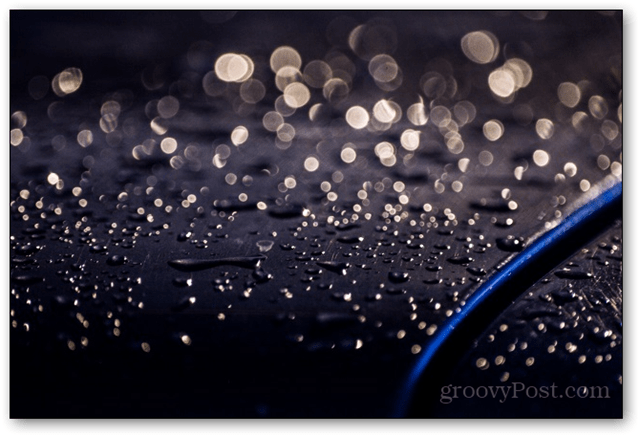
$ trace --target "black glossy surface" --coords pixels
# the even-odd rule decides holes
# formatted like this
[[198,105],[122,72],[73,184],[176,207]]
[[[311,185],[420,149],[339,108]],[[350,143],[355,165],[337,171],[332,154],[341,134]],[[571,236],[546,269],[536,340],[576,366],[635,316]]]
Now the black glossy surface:
[[[431,334],[494,269],[527,244],[528,239],[571,211],[575,201],[589,195],[603,178],[619,176],[622,136],[605,137],[604,120],[621,129],[621,13],[552,12],[542,20],[521,13],[459,12],[241,12],[219,24],[199,12],[11,12],[11,113],[25,112],[11,121],[28,138],[11,148],[11,416],[18,417],[384,417],[391,413],[397,388]],[[355,67],[348,97],[328,102],[320,89],[311,88],[311,101],[284,120],[296,130],[288,146],[263,127],[262,118],[278,96],[268,58],[282,44],[299,51],[304,65],[338,49]],[[366,63],[345,42],[349,30],[362,23],[395,37],[382,40],[402,70],[402,86],[386,92],[372,80]],[[240,101],[240,84],[219,82],[214,94],[203,91],[203,79],[223,53],[246,53],[255,63],[254,75],[266,88],[265,98],[253,106]],[[447,132],[432,123],[416,127],[406,118],[407,108],[421,99],[428,108],[447,107],[455,117],[455,103],[470,101],[477,112],[474,120],[458,128],[465,147],[446,146]],[[487,76],[514,55],[527,61],[533,72],[531,83],[517,92],[513,102],[498,101],[487,87]],[[345,111],[356,104],[371,109],[382,97],[399,103],[404,116],[387,129],[352,129],[345,121]],[[50,79],[67,67],[81,68],[84,77],[78,90],[60,98],[51,91],[38,100],[29,95],[29,81],[40,74]],[[460,51],[460,39],[470,31],[491,30],[500,42],[500,58],[487,65],[474,64]],[[573,110],[558,102],[558,84],[582,81],[584,95]],[[169,94],[179,101],[179,112],[161,121],[168,131],[155,130],[149,121],[158,116],[158,102]],[[373,148],[384,140],[394,145],[397,158],[392,166],[382,165]],[[490,119],[499,119],[506,129],[499,141],[487,141],[481,128]],[[427,71],[435,71],[442,95],[428,97],[419,80]],[[110,125],[100,127],[102,105],[115,100],[121,109]],[[416,151],[401,147],[401,134],[408,128],[422,131]],[[536,133],[536,119],[551,120],[555,133],[547,140]],[[229,135],[240,124],[249,130],[248,141],[235,147]],[[611,288],[621,285],[621,274],[607,266],[602,273]],[[355,162],[346,164],[339,153],[347,142],[358,153]],[[177,140],[177,151],[165,154],[159,145],[166,136]],[[601,96],[608,111],[588,108],[589,97]],[[550,163],[539,167],[532,156],[537,149],[546,151]],[[80,147],[78,132],[91,130],[94,142]],[[570,119],[575,111],[584,111],[585,121],[575,128]],[[305,170],[304,161],[312,155],[320,164],[316,171]],[[322,102],[320,113],[310,121],[309,108]],[[518,115],[524,107],[532,112],[529,121]],[[561,363],[574,369],[573,359]]]

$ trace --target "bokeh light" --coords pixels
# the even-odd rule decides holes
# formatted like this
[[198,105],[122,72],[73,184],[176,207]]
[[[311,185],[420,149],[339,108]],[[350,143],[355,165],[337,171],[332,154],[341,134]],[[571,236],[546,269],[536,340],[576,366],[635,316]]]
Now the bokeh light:
[[562,82],[558,87],[557,93],[559,99],[562,104],[570,108],[574,108],[580,102],[581,96],[581,92],[579,87],[575,83],[569,82]]
[[345,117],[346,121],[352,128],[357,129],[361,129],[367,126],[369,122],[369,115],[367,111],[363,107],[359,106],[353,106],[347,110]]
[[486,139],[490,141],[495,141],[501,138],[504,132],[504,125],[498,120],[494,119],[486,122],[483,126],[483,133]]
[[463,53],[472,61],[479,64],[485,64],[493,62],[498,57],[500,46],[497,37],[490,32],[482,30],[468,33],[461,38],[461,45]]

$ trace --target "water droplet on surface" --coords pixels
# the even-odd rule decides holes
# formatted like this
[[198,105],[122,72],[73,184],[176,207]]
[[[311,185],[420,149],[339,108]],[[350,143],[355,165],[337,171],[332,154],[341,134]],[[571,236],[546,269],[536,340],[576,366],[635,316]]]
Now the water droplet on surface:
[[407,281],[411,278],[410,277],[409,273],[401,271],[391,271],[393,272],[389,272],[388,277],[391,282],[396,283],[402,283]]
[[346,269],[350,267],[349,263],[334,261],[320,261],[316,264],[332,272],[336,273],[340,275],[346,275],[348,270]]
[[172,260],[167,263],[174,268],[181,271],[196,271],[213,268],[221,266],[236,266],[253,269],[262,261],[266,259],[266,256],[259,256],[232,257],[215,259],[197,259],[189,258]]
[[270,251],[274,244],[274,242],[272,241],[266,240],[262,240],[255,243],[258,247],[260,252],[266,252]]
[[504,251],[511,252],[518,252],[524,250],[524,239],[521,237],[515,237],[511,235],[505,237],[496,239],[496,244],[498,248]]
[[487,274],[487,272],[485,269],[478,267],[469,267],[468,266],[467,271],[475,276],[483,276]]
[[458,265],[466,265],[473,262],[474,260],[473,258],[466,256],[453,256],[455,257],[448,258],[447,261],[453,264]]
[[594,275],[586,271],[580,269],[568,268],[562,268],[562,269],[554,271],[555,275],[560,278],[567,279],[577,280],[590,279]]
[[337,241],[342,243],[349,244],[355,244],[363,241],[365,237],[357,236],[341,236],[337,238]]
[[128,260],[126,256],[120,255],[113,255],[107,259],[106,263],[111,266],[119,266],[124,265],[127,261]]

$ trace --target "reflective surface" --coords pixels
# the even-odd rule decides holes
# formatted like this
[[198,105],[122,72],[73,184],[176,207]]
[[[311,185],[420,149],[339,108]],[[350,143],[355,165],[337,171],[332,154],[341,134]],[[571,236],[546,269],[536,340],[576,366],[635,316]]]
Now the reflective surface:
[[[494,272],[600,190],[600,186],[622,179],[621,12],[385,12],[11,11],[11,300],[11,416],[18,417],[379,417],[392,415],[399,387],[436,332]],[[562,322],[574,327],[547,335],[549,313],[524,315],[532,295],[547,295],[542,283],[527,290],[501,316],[502,306],[461,343],[444,370],[426,374],[444,386],[487,376],[487,382],[564,383],[567,372],[579,374],[580,385],[606,384],[618,400],[591,409],[610,417],[621,415],[621,238],[613,216],[576,243],[578,269],[559,259],[552,269],[540,267],[531,285],[548,274],[588,300],[604,295],[598,316],[577,323],[577,309],[568,303]],[[430,404],[413,412],[422,416],[513,416],[523,412],[480,401],[470,407],[438,404],[440,385],[419,393]],[[513,343],[530,345],[515,367],[493,374],[514,361],[504,348]],[[486,335],[507,324],[508,338],[485,349]],[[596,252],[590,237],[616,250],[588,261],[583,258]],[[591,336],[608,333],[609,350],[590,347]],[[535,406],[530,413],[558,417],[557,410]],[[582,410],[567,406],[565,416],[581,416]]]

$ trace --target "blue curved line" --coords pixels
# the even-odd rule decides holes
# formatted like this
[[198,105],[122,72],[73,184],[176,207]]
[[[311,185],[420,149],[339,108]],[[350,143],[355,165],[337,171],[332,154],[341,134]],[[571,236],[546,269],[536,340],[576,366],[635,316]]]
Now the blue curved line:
[[416,385],[422,374],[439,349],[454,330],[473,310],[495,291],[505,285],[511,276],[520,271],[530,262],[534,261],[558,243],[566,234],[582,224],[593,214],[606,208],[622,198],[622,183],[619,182],[579,208],[562,221],[559,225],[544,234],[533,242],[502,269],[494,275],[471,295],[459,312],[455,313],[439,330],[425,349],[411,371],[401,390],[396,406],[394,417],[400,417],[405,416]]

